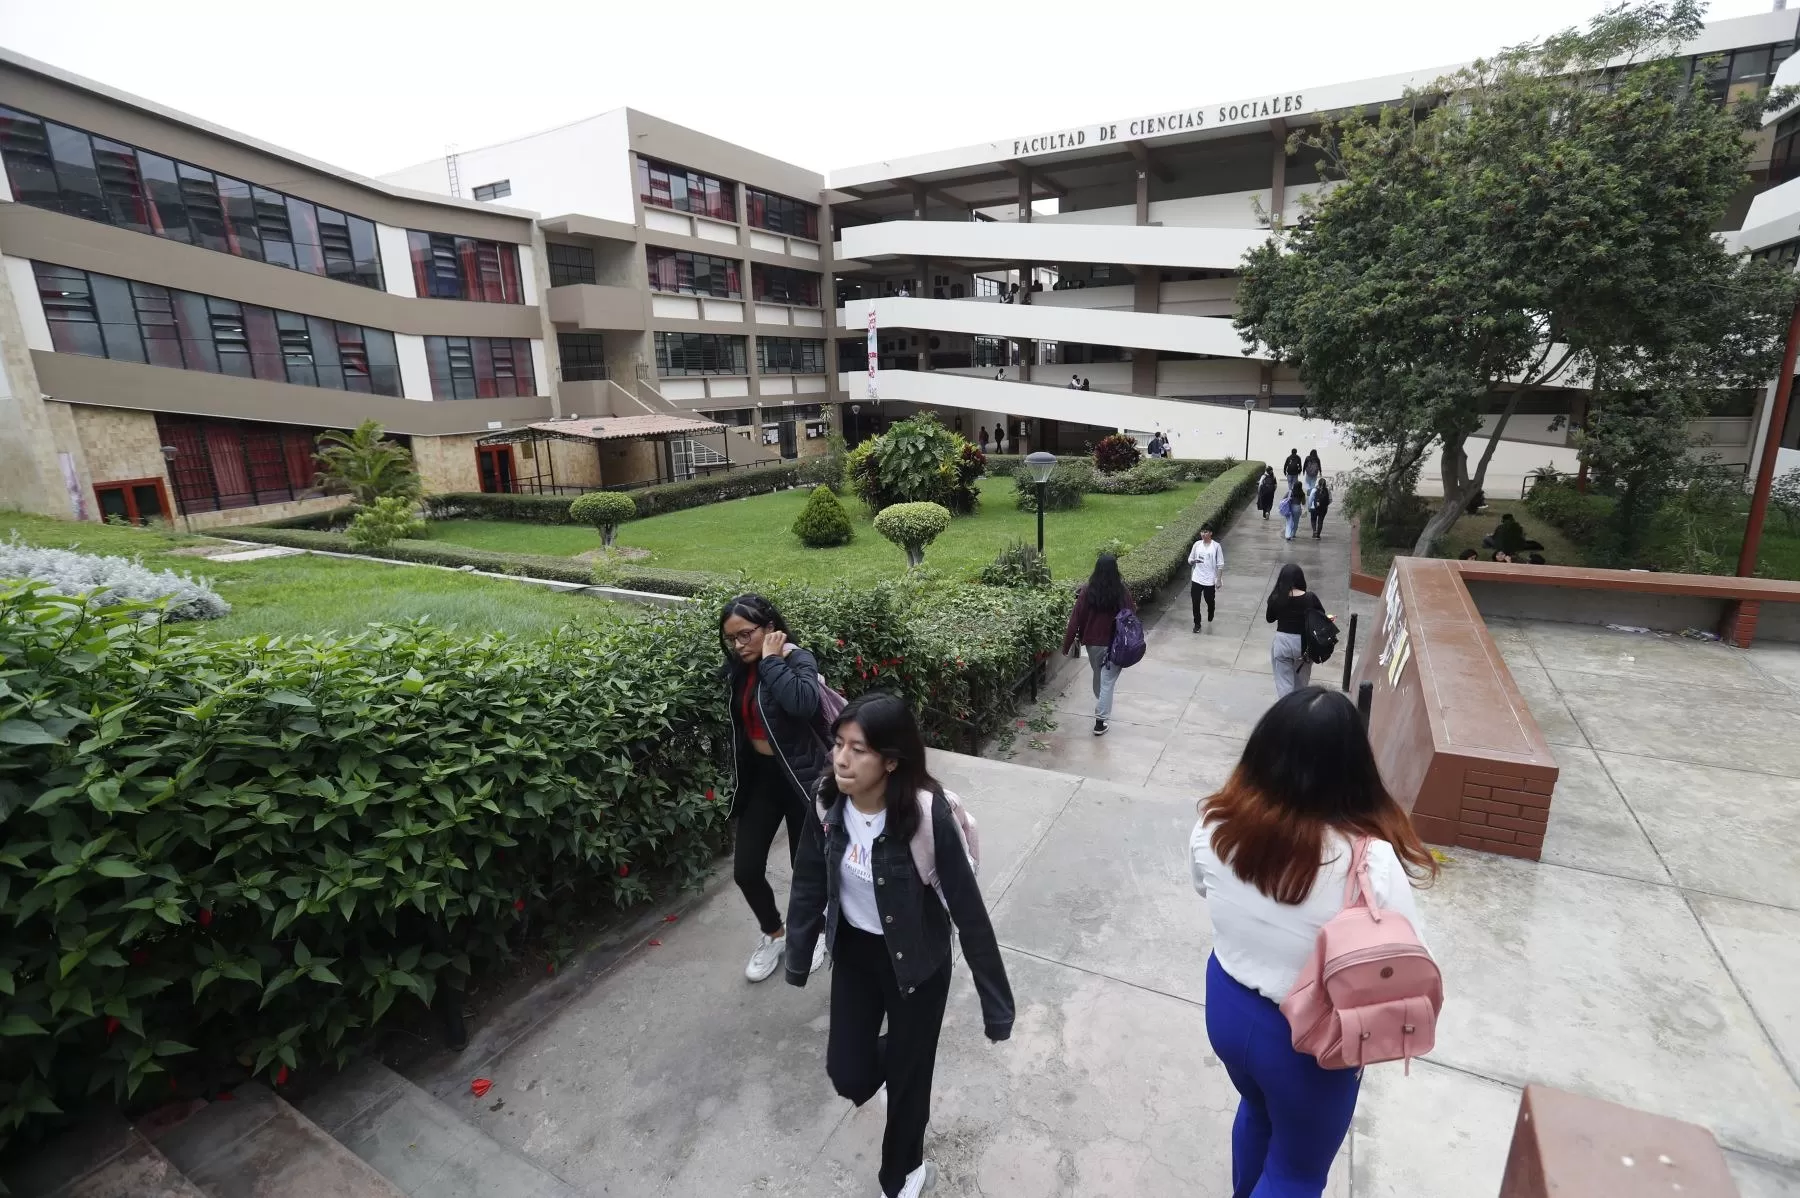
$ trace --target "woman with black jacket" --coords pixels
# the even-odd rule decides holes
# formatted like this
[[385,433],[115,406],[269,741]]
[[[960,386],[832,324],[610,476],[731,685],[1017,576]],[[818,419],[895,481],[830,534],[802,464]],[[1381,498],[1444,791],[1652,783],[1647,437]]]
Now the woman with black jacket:
[[[801,842],[808,801],[821,777],[829,772],[829,754],[823,735],[817,664],[811,653],[788,641],[788,627],[775,607],[761,595],[745,594],[730,600],[720,614],[720,637],[726,653],[721,675],[727,684],[732,725],[735,786],[731,815],[737,822],[734,867],[735,880],[760,924],[761,938],[744,972],[748,980],[759,983],[772,975],[781,961],[786,930],[766,875],[768,855],[777,830],[786,821],[791,862]],[[815,971],[823,964],[825,948],[822,941],[809,964]]]
[[1256,505],[1264,520],[1268,519],[1275,502],[1277,483],[1273,467],[1265,465],[1265,471],[1258,484]]
[[1329,616],[1316,594],[1309,592],[1303,570],[1296,564],[1290,563],[1282,566],[1266,606],[1266,621],[1277,625],[1270,649],[1277,700],[1297,689],[1309,685],[1312,661],[1306,656],[1304,637],[1307,614],[1313,611]]
[[979,999],[986,1035],[991,1042],[1009,1039],[1014,1017],[1013,998],[972,862],[949,797],[926,769],[925,747],[913,714],[902,698],[876,690],[849,702],[833,729],[832,769],[820,783],[821,822],[815,810],[796,862],[790,895],[786,977],[792,985],[805,986],[815,941],[829,942],[833,963],[827,1069],[837,1091],[859,1107],[886,1086],[888,1110],[878,1179],[885,1198],[912,1198],[935,1183],[937,1168],[923,1157],[935,1058],[951,977],[952,925],[957,930]]

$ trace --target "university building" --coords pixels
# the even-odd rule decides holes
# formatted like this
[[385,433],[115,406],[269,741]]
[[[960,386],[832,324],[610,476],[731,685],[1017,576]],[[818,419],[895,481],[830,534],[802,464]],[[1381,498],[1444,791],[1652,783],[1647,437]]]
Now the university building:
[[[1388,104],[1451,68],[1316,87],[1293,85],[1069,129],[1055,129],[820,175],[627,108],[366,179],[19,56],[0,52],[0,407],[0,504],[74,518],[178,518],[200,528],[302,513],[340,503],[313,486],[312,438],[371,419],[410,444],[430,490],[556,491],[637,484],[822,453],[834,428],[854,442],[910,411],[929,407],[974,439],[1003,426],[1010,449],[1078,449],[1106,430],[1165,431],[1180,456],[1282,458],[1292,445],[1319,448],[1332,471],[1350,465],[1338,429],[1297,416],[1303,388],[1291,372],[1258,357],[1231,326],[1241,256],[1322,183],[1311,155],[1286,153],[1287,135],[1338,111]],[[1793,259],[1800,244],[1800,169],[1800,114],[1775,114],[1757,141],[1752,179],[1721,233],[1740,248]],[[1800,12],[1716,21],[1680,53],[1721,101],[1769,86],[1795,49]],[[1545,461],[1572,467],[1566,418],[1581,416],[1582,395],[1566,391],[1514,417],[1489,477],[1496,494]],[[1750,462],[1765,430],[1768,394],[1725,395],[1694,431],[1728,462]]]

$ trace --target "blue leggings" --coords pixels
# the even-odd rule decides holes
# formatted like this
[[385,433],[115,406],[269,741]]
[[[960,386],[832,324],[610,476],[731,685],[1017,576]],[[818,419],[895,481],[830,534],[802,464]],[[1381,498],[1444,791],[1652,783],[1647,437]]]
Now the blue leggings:
[[1205,1013],[1209,1041],[1241,1097],[1233,1128],[1232,1198],[1320,1198],[1331,1167],[1350,1126],[1360,1086],[1360,1070],[1328,1070],[1292,1047],[1290,1027],[1277,1004],[1240,983],[1224,971],[1215,955],[1208,962]]

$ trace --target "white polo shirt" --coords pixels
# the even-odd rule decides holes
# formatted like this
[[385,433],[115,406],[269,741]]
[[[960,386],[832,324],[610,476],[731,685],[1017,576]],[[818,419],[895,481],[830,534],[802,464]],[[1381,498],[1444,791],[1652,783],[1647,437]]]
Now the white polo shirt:
[[1193,545],[1187,559],[1192,568],[1191,579],[1193,583],[1206,586],[1216,586],[1221,578],[1224,564],[1223,548],[1217,540],[1209,542],[1197,540]]

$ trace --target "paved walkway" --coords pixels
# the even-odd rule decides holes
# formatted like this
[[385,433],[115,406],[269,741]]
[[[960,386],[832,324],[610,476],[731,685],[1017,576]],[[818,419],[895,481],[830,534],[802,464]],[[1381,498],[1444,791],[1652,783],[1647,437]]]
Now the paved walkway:
[[[1496,1194],[1522,1085],[1537,1080],[1706,1124],[1727,1148],[1744,1198],[1800,1194],[1800,804],[1800,647],[1751,650],[1560,624],[1499,624],[1495,633],[1563,764],[1541,865],[1459,851],[1420,903],[1449,992],[1435,1052],[1411,1069],[1373,1068],[1328,1192],[1334,1198],[1484,1198]],[[958,968],[943,1032],[928,1153],[944,1168],[937,1196],[1190,1198],[1226,1194],[1234,1092],[1207,1044],[1202,1003],[1210,924],[1189,883],[1185,847],[1197,799],[1224,776],[1253,721],[1272,698],[1260,606],[1284,547],[1253,515],[1225,539],[1229,569],[1218,631],[1193,636],[1180,607],[1153,622],[1149,660],[1127,672],[1113,733],[1093,739],[1077,689],[1073,712],[1033,755],[1059,771],[946,754],[933,757],[938,776],[969,799],[983,826],[983,881],[1020,1009],[1012,1041],[987,1045],[967,972]],[[832,1093],[824,1068],[829,974],[802,990],[741,979],[756,925],[727,881],[560,1006],[500,1017],[466,1054],[427,1061],[413,1077],[481,1128],[591,1195],[872,1197],[883,1115],[877,1105],[856,1113]],[[1341,524],[1323,541],[1293,547],[1334,612],[1343,596]],[[472,1076],[494,1079],[481,1102],[467,1094]]]

